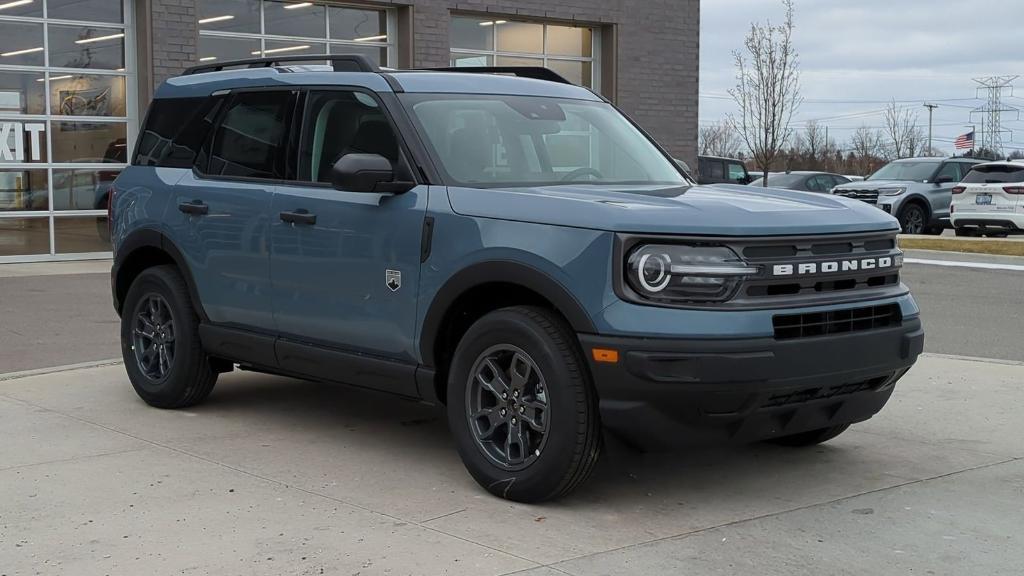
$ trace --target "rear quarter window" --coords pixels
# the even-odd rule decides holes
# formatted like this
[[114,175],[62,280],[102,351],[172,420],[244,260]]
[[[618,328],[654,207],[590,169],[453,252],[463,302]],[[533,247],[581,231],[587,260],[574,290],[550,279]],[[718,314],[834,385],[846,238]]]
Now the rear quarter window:
[[1024,166],[1006,165],[992,165],[990,166],[980,166],[972,168],[963,179],[963,183],[1019,183],[1024,182]]
[[159,99],[153,101],[146,119],[146,124],[142,131],[133,161],[134,165],[185,168],[192,167],[203,144],[208,138],[223,98],[205,97],[183,98]]

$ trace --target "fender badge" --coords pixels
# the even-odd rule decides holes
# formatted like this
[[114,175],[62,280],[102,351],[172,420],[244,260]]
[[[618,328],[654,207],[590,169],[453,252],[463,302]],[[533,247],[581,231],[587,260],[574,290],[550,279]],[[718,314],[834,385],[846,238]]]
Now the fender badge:
[[401,286],[401,272],[397,270],[386,269],[386,284],[389,289],[393,292],[397,291]]

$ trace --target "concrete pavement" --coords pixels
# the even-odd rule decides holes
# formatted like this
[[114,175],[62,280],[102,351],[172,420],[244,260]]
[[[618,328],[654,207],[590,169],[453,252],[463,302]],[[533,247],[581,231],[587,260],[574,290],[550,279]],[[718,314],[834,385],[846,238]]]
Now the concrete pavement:
[[637,454],[612,443],[590,484],[564,501],[531,507],[495,499],[476,486],[460,464],[440,414],[434,409],[357,390],[242,372],[225,375],[206,404],[186,411],[156,411],[137,400],[119,364],[0,379],[0,531],[0,574],[466,574],[591,575],[730,574],[773,575],[869,574],[1018,574],[1024,571],[1024,506],[1024,421],[1018,411],[1024,400],[1024,364],[960,359],[928,355],[902,381],[887,409],[827,445],[803,451],[766,446],[667,454]]

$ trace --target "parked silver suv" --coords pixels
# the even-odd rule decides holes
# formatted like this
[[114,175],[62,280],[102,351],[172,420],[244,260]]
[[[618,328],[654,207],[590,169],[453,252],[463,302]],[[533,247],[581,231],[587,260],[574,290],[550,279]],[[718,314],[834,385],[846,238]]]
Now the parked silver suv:
[[913,158],[893,161],[862,181],[839,185],[832,190],[834,194],[858,199],[874,205],[898,218],[904,234],[941,234],[944,228],[949,227],[949,209],[952,198],[952,189],[980,160],[965,158]]

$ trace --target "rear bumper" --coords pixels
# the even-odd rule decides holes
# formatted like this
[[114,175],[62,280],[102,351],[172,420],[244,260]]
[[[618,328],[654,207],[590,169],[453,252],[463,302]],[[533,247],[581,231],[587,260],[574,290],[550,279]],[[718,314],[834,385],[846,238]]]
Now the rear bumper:
[[[885,405],[897,380],[913,365],[923,348],[924,335],[918,317],[910,317],[895,327],[856,333],[787,340],[768,338],[719,340],[678,340],[579,335],[600,397],[601,414],[605,426],[635,444],[651,449],[721,441],[749,442],[868,419]],[[619,350],[618,363],[594,362],[589,350],[596,347]]]
[[1015,214],[1006,212],[998,213],[989,213],[966,212],[962,213],[954,213],[951,220],[954,226],[958,228],[977,228],[994,229],[1011,233],[1024,233],[1024,214]]

